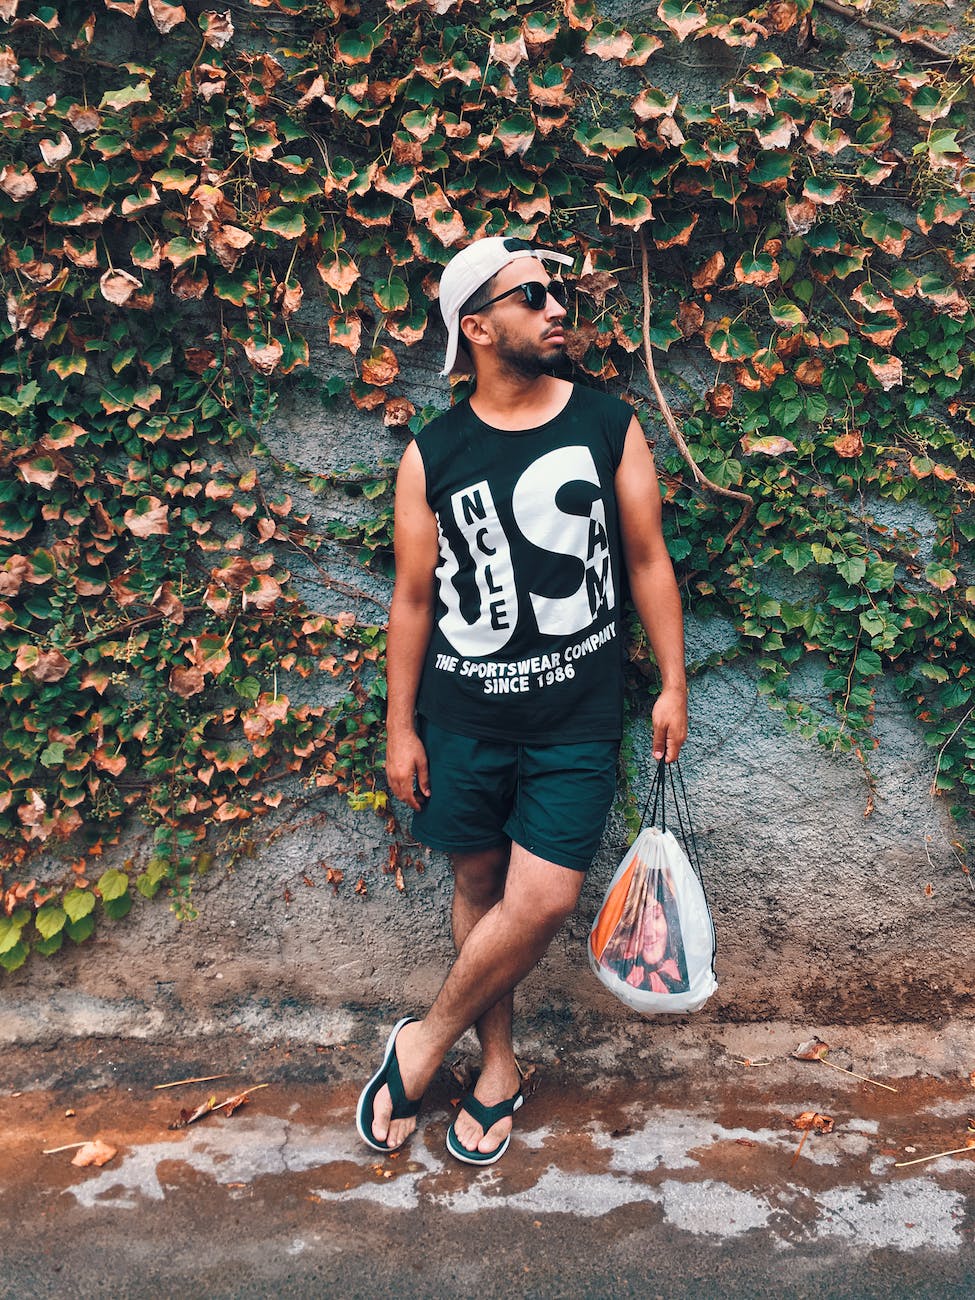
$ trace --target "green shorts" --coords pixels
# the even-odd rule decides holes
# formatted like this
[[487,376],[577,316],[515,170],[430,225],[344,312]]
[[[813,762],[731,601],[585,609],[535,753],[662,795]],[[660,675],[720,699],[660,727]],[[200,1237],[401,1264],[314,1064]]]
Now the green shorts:
[[412,819],[413,832],[421,842],[450,854],[477,852],[514,842],[544,860],[575,870],[586,871],[595,855],[615,793],[619,740],[604,740],[570,744],[535,745],[479,739],[452,733],[421,717],[418,729],[429,759],[431,795]]

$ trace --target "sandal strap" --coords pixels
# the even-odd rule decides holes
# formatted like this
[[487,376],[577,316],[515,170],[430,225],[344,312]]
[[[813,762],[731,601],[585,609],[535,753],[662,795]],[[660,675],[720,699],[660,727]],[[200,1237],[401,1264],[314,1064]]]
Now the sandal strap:
[[387,1065],[385,1081],[388,1087],[392,1104],[392,1120],[411,1118],[418,1114],[422,1101],[422,1097],[416,1100],[412,1100],[407,1097],[403,1083],[394,1045]]
[[523,1100],[520,1087],[513,1096],[492,1106],[485,1106],[471,1091],[461,1101],[459,1109],[466,1111],[482,1128],[485,1133],[501,1119],[512,1116]]

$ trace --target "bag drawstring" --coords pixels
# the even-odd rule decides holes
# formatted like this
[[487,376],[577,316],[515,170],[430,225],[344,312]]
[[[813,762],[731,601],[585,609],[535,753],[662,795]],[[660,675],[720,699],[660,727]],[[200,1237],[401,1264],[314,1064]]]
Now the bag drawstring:
[[[658,826],[663,833],[667,831],[666,819],[667,785],[669,776],[671,798],[684,848],[704,891],[705,901],[710,910],[697,841],[691,817],[689,800],[678,760],[668,765],[664,756],[658,762],[656,772],[642,814],[639,828],[641,832],[650,810],[650,826]],[[673,776],[676,770],[677,782]]]
[[[642,830],[650,811],[650,825],[659,827],[662,832],[667,831],[666,814],[668,776],[670,785],[670,795],[685,849],[696,867],[697,875],[701,875],[700,857],[690,812],[689,800],[678,760],[668,765],[664,757],[658,761],[656,772],[642,812],[639,829]],[[680,794],[674,776],[676,770]]]

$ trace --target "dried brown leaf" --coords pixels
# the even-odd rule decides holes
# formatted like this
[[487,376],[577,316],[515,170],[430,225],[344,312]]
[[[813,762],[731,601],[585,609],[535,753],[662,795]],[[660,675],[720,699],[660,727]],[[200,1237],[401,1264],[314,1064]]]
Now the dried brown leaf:
[[260,373],[264,375],[271,375],[283,356],[283,345],[277,340],[273,338],[265,342],[252,341],[242,344],[246,356],[251,365]]
[[75,1166],[85,1167],[93,1165],[97,1167],[103,1166],[117,1154],[117,1149],[100,1139],[97,1138],[84,1144],[76,1153],[71,1162]]
[[592,271],[581,276],[577,282],[577,288],[591,297],[598,306],[602,307],[609,291],[619,286],[619,281],[616,275],[608,271]]
[[701,330],[704,323],[704,310],[698,303],[684,300],[679,304],[676,317],[677,325],[684,339],[688,339]]
[[726,383],[719,383],[705,394],[705,401],[708,412],[717,418],[722,418],[730,413],[733,406],[734,394],[732,386]]
[[126,271],[117,269],[104,272],[99,281],[102,296],[115,305],[121,306],[128,302],[132,295],[142,288],[141,282]]
[[829,1051],[829,1045],[815,1035],[814,1037],[799,1045],[791,1054],[795,1059],[806,1060],[822,1060]]
[[254,241],[253,235],[236,226],[218,223],[211,226],[207,236],[208,243],[222,266],[229,271],[234,271],[243,253]]
[[725,261],[724,254],[719,250],[710,256],[692,277],[692,284],[695,290],[700,291],[715,284],[725,269]]
[[101,125],[101,114],[95,109],[75,103],[67,111],[66,118],[78,134],[87,134],[99,129]]
[[9,164],[0,169],[0,188],[12,199],[17,203],[25,200],[37,191],[37,182],[32,172],[22,164]]
[[858,430],[851,430],[836,438],[833,444],[833,448],[842,459],[855,459],[863,453],[864,445],[862,433]]
[[833,1117],[814,1111],[805,1111],[791,1121],[793,1127],[799,1130],[810,1130],[828,1134],[833,1131],[835,1121]]
[[869,358],[867,364],[885,392],[903,382],[903,364],[899,357],[891,355],[885,358],[877,359]]
[[489,61],[499,63],[512,73],[519,64],[527,60],[528,56],[524,35],[520,32],[514,39],[507,41],[498,41],[491,37],[489,52]]
[[183,6],[168,3],[164,0],[148,0],[148,7],[150,15],[157,29],[161,34],[166,35],[179,25],[186,20],[187,15]]
[[231,11],[227,10],[222,14],[212,11],[204,11],[200,17],[200,26],[204,36],[205,44],[216,49],[221,49],[230,41],[234,34],[234,28],[231,18]]
[[141,512],[131,509],[125,511],[123,518],[126,527],[137,537],[145,537],[157,535],[165,535],[169,533],[168,513],[170,508],[156,497],[152,496],[147,499],[147,508]]
[[71,666],[70,662],[59,650],[39,650],[33,646],[23,646],[18,650],[15,660],[15,666],[21,671],[25,671],[33,681],[45,683],[60,681],[67,674]]
[[390,384],[398,376],[400,369],[399,362],[394,352],[389,347],[381,346],[376,349],[371,356],[362,362],[361,373],[362,380],[369,385],[384,387]]
[[204,690],[204,675],[198,667],[190,666],[188,667],[175,667],[171,670],[169,678],[169,689],[185,700]]

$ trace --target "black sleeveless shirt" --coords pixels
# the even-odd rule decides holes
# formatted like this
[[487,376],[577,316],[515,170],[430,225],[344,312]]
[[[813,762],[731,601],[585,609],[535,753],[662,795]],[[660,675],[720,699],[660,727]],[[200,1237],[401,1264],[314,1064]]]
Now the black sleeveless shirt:
[[433,420],[416,439],[426,475],[426,495],[438,523],[440,558],[436,573],[436,611],[417,701],[417,711],[445,729],[478,738],[541,744],[620,738],[622,731],[622,648],[620,617],[624,582],[614,481],[633,411],[621,400],[575,385],[563,412],[539,427],[516,431],[497,430],[477,418],[467,400]]

